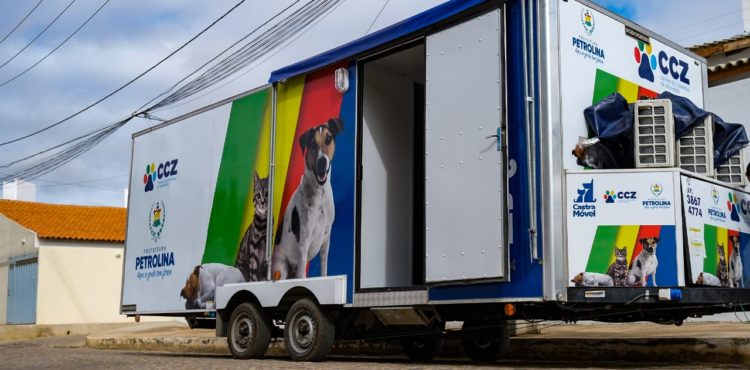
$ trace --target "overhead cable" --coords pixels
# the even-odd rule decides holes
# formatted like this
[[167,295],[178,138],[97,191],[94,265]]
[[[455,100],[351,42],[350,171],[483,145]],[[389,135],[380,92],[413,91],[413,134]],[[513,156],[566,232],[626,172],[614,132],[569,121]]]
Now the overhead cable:
[[39,0],[38,2],[16,25],[1,39],[0,40],[0,44],[1,44],[24,23],[27,19],[39,6],[43,1],[44,0]]
[[301,31],[334,6],[339,4],[342,0],[313,0],[286,18],[267,30],[260,36],[254,39],[209,69],[198,77],[146,110],[151,110],[169,105],[199,92],[219,82],[263,56]]
[[[148,113],[154,108],[150,108],[136,113],[124,119],[31,155],[0,166],[0,181],[11,180],[15,178],[33,179],[48,173],[76,158],[91,149],[127,123],[136,116],[159,119]],[[273,32],[267,31],[264,35],[247,44],[237,52],[216,65],[224,68],[216,75],[204,75],[210,82],[209,86],[234,73],[239,66],[243,67],[264,56],[273,48],[289,40],[295,40],[305,32],[299,32],[310,24],[317,24],[321,17],[343,1],[341,0],[313,0],[300,10],[287,17],[272,28],[277,30]],[[254,52],[247,48],[257,46]],[[286,25],[286,29],[277,27],[282,24]]]
[[[44,175],[54,170],[76,158],[89,150],[116,131],[128,122],[132,117],[122,120],[98,130],[82,135],[75,139],[66,142],[75,144],[31,163],[24,165],[21,169],[0,171],[0,182],[10,181],[17,178],[21,178],[28,181]],[[49,152],[52,148],[44,151]]]
[[61,47],[76,34],[93,18],[101,11],[103,7],[107,5],[111,0],[107,0],[92,14],[72,33],[58,45],[43,57],[29,67],[24,70],[13,77],[1,83],[0,82],[0,87],[1,87],[15,80],[23,75],[28,72],[42,62]]
[[[255,63],[255,65],[245,70],[241,73],[235,76],[221,84],[213,87],[209,90],[201,93],[201,94],[168,106],[152,110],[153,111],[160,111],[172,109],[188,104],[207,95],[217,91],[219,89],[224,87],[251,72],[264,63],[291,45],[306,33],[306,31],[298,34],[293,38],[289,40],[283,45],[280,46],[271,53],[264,56]],[[343,3],[342,1],[338,6],[333,7],[326,13],[316,19],[309,27],[313,27],[323,20],[337,7]]]
[[365,35],[369,34],[372,28],[383,12],[384,10],[387,6],[390,0],[386,0],[384,4],[370,25],[365,33]]
[[13,60],[30,46],[49,29],[52,25],[56,23],[59,18],[74,4],[76,0],[72,0],[49,24],[28,43],[19,51],[9,59],[0,65],[0,69],[6,65]]
[[280,11],[235,42],[207,61],[202,65],[178,81],[169,88],[146,103],[137,109],[140,111],[147,106],[152,103],[157,99],[167,94],[176,88],[180,84],[214,61],[227,52],[259,30],[301,1],[302,0],[296,0],[288,6]]
[[33,132],[11,140],[0,143],[0,147],[23,140],[46,131],[63,123],[81,114],[104,101],[127,87],[157,67],[180,51],[210,29],[247,0],[240,0],[239,2],[197,34],[148,69],[118,88],[101,98],[87,106],[59,121]]

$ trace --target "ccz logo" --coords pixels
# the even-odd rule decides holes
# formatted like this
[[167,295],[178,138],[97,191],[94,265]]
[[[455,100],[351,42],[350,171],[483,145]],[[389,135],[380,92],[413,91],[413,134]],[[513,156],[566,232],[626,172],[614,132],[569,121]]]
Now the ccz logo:
[[619,200],[620,201],[632,201],[637,199],[636,192],[634,191],[623,191],[617,192],[613,190],[609,190],[604,192],[603,198],[605,199],[605,203],[614,203]]
[[655,54],[651,45],[638,40],[638,44],[634,49],[635,62],[639,64],[638,72],[640,77],[654,83],[654,72],[658,70],[664,75],[690,86],[690,81],[688,77],[689,65],[688,63],[674,56],[671,56],[664,51],[660,51]]
[[163,162],[157,165],[154,163],[147,164],[145,173],[143,179],[145,192],[151,192],[157,183],[159,187],[168,186],[169,182],[175,179],[178,173],[177,166],[178,168],[178,159],[174,159]]
[[151,238],[154,242],[158,241],[164,228],[166,212],[165,213],[164,201],[158,201],[154,202],[149,212],[148,219],[148,224]]

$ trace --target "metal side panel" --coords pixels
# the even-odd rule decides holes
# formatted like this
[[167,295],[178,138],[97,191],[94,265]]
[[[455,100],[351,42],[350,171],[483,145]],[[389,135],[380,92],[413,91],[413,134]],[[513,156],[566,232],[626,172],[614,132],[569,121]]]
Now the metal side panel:
[[564,197],[565,186],[563,157],[565,153],[562,143],[563,126],[561,116],[560,62],[559,13],[559,3],[555,1],[537,1],[539,36],[538,42],[539,62],[539,91],[540,157],[539,161],[541,177],[540,184],[542,191],[542,220],[541,224],[543,252],[543,290],[545,300],[566,300],[567,275],[565,260],[566,251],[565,236],[566,227]]
[[425,134],[426,154],[426,282],[434,282],[505,277],[504,216],[504,203],[503,156],[498,140],[502,121],[501,26],[500,10],[495,10],[426,38],[426,129]]
[[216,309],[224,309],[227,305],[230,299],[237,293],[241,291],[247,291],[253,294],[258,300],[263,307],[276,307],[286,293],[295,288],[303,288],[309,290],[321,305],[342,305],[346,303],[346,292],[347,280],[345,275],[337,276],[297,279],[229,284],[217,288],[216,293]]
[[423,290],[388,291],[382,292],[371,292],[355,293],[353,299],[353,306],[358,307],[398,306],[415,305],[423,305],[428,303],[428,290]]

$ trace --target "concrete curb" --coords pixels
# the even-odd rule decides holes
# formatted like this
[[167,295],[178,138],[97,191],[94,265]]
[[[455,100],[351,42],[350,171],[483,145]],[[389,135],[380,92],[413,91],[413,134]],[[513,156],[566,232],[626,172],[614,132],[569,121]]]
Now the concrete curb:
[[169,352],[194,353],[229,354],[226,338],[152,338],[104,337],[88,336],[86,339],[86,346],[91,348],[139,351],[152,351]]
[[[588,361],[620,361],[650,363],[666,362],[673,363],[699,362],[703,363],[750,364],[750,338],[660,338],[656,339],[636,338],[622,339],[540,338],[528,337],[513,337],[507,359],[533,361],[548,360],[569,362]],[[225,338],[194,337],[190,338],[125,338],[99,337],[91,335],[87,338],[86,345],[91,348],[104,349],[192,353],[229,354]],[[337,343],[332,354],[340,356],[401,356],[400,348],[397,342],[379,342],[343,341]],[[447,340],[441,356],[454,358],[463,356],[459,343],[455,340]],[[271,343],[267,356],[287,356],[283,339]]]
[[[225,338],[207,337],[177,338],[121,338],[90,336],[86,338],[86,346],[91,348],[139,351],[150,351],[180,353],[198,353],[224,355],[230,355]],[[384,356],[401,355],[400,346],[395,342],[338,341],[335,345],[332,355],[347,356],[363,355],[368,356]],[[283,339],[279,338],[271,343],[265,356],[288,356]]]
[[524,360],[549,360],[553,359],[557,361],[606,361],[692,363],[700,362],[705,363],[750,364],[750,338],[636,338],[620,339],[566,338],[540,339],[529,337],[521,337],[512,339],[510,358]]
[[88,335],[97,332],[112,330],[129,326],[133,323],[110,323],[106,324],[72,324],[50,325],[0,325],[0,340],[17,340],[30,339],[44,337],[74,335]]

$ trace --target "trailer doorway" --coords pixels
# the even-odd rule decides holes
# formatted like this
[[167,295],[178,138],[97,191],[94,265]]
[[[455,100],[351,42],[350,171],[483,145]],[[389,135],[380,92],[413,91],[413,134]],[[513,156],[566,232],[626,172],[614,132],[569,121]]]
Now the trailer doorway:
[[360,115],[358,135],[359,161],[358,205],[360,212],[358,227],[358,259],[357,289],[386,289],[419,286],[424,283],[424,154],[425,64],[425,45],[421,41],[377,56],[360,64]]
[[426,284],[456,281],[486,280],[507,281],[506,210],[506,185],[504,141],[504,103],[503,26],[500,10],[495,10],[432,34],[414,43],[395,48],[359,62],[358,181],[357,266],[356,289],[415,289]]

